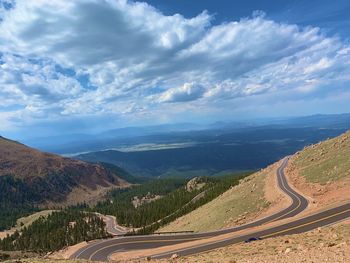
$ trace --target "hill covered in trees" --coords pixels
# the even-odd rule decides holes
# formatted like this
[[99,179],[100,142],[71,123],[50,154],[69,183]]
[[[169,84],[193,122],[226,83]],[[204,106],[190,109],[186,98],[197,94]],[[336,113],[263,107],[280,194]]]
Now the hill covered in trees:
[[7,251],[17,250],[18,251],[25,251],[44,252],[55,251],[67,246],[76,244],[83,241],[87,241],[95,239],[109,237],[105,230],[105,224],[102,219],[92,213],[81,212],[75,209],[68,209],[61,211],[52,213],[47,218],[41,217],[29,226],[22,229],[21,232],[16,232],[12,235],[0,240],[0,250]]
[[[195,209],[212,200],[233,186],[239,184],[240,180],[251,173],[239,173],[225,176],[215,177],[202,177],[201,180],[202,187],[196,188],[189,190],[186,186],[187,180],[178,178],[176,179],[168,179],[154,180],[147,183],[133,188],[122,190],[117,190],[112,192],[110,197],[106,201],[100,202],[90,210],[106,214],[116,216],[118,223],[125,226],[139,229],[135,232],[138,234],[147,234],[153,232],[163,225],[170,222],[183,215],[190,212]],[[141,197],[147,194],[160,195],[163,197],[137,207],[133,206],[132,201],[134,197]]]
[[15,224],[17,218],[34,211],[39,207],[52,206],[57,204],[64,205],[69,196],[79,190],[84,191],[85,195],[81,195],[75,194],[73,201],[77,203],[85,201],[88,194],[92,195],[100,193],[102,188],[106,190],[115,187],[128,186],[127,182],[121,178],[127,174],[116,168],[112,170],[98,164],[93,164],[61,157],[57,155],[41,152],[14,141],[0,137],[0,230],[5,229]]

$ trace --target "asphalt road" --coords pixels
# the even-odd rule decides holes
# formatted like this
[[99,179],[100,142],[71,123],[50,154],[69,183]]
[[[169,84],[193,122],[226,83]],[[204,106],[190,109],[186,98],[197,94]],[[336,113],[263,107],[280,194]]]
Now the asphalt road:
[[116,220],[114,216],[106,215],[107,216],[103,216],[104,220],[106,224],[106,231],[110,234],[114,236],[117,236],[126,234],[127,232],[124,228],[116,224]]
[[[285,158],[277,171],[278,184],[282,191],[291,198],[291,204],[286,208],[276,213],[256,221],[240,226],[216,231],[176,235],[163,235],[157,236],[153,235],[124,237],[98,241],[90,244],[74,253],[71,258],[86,259],[100,261],[107,261],[109,256],[116,252],[161,247],[216,236],[262,225],[266,223],[292,217],[298,214],[308,207],[308,201],[304,197],[292,189],[288,184],[283,171],[287,164],[289,158]],[[350,203],[335,208],[320,212],[316,214],[295,220],[291,222],[257,231],[248,235],[243,235],[237,236],[220,241],[199,245],[152,256],[152,258],[162,258],[169,257],[175,253],[181,256],[193,254],[217,248],[244,241],[252,237],[266,238],[280,235],[293,234],[308,231],[312,229],[330,224],[344,219],[350,217]]]

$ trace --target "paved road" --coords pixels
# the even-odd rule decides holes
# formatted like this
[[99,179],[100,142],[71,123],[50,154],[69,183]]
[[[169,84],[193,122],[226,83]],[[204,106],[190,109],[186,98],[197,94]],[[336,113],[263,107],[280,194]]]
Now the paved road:
[[127,230],[124,228],[116,224],[116,219],[114,216],[106,215],[107,216],[103,216],[104,220],[106,224],[106,231],[110,234],[114,236],[123,235],[127,233]]
[[[71,258],[87,259],[101,261],[107,261],[109,256],[118,251],[127,251],[141,249],[153,248],[175,244],[222,235],[228,233],[232,233],[236,231],[262,225],[266,223],[295,216],[306,208],[308,204],[307,200],[301,195],[293,190],[288,184],[283,171],[287,164],[289,158],[285,158],[277,171],[278,184],[282,191],[291,198],[291,204],[286,208],[281,211],[256,221],[240,226],[232,228],[215,231],[199,233],[175,235],[166,235],[156,236],[152,235],[146,236],[136,236],[117,238],[95,242],[77,251]],[[275,227],[270,227],[260,231],[255,232],[249,235],[244,235],[238,236],[221,241],[197,246],[152,256],[155,258],[160,258],[169,257],[173,254],[176,253],[182,256],[196,253],[244,241],[252,237],[257,237],[266,238],[279,235],[298,233],[303,232],[341,220],[350,216],[350,203],[310,216],[306,217]]]

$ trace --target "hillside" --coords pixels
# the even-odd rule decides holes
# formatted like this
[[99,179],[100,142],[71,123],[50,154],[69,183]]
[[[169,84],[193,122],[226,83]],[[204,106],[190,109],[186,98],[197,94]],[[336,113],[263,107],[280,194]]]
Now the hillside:
[[[23,187],[29,190],[36,191],[32,201],[41,202],[49,201],[54,202],[60,202],[64,201],[70,193],[79,188],[81,188],[92,191],[96,190],[100,187],[121,186],[125,186],[127,183],[109,170],[100,165],[87,163],[82,161],[65,158],[52,154],[44,153],[26,146],[17,142],[0,137],[0,180],[2,188],[6,188],[6,184],[12,184],[13,187]],[[76,201],[82,201],[84,197]]]
[[[182,217],[162,228],[161,231],[176,231],[187,230],[200,231],[213,230],[240,224],[268,213],[283,206],[287,206],[288,202],[280,193],[276,187],[273,179],[275,175],[277,167],[277,163],[249,177],[245,181],[228,191],[209,203]],[[292,156],[286,169],[286,175],[293,186],[309,198],[311,202],[309,210],[321,208],[325,206],[344,201],[349,199],[350,183],[350,131],[332,139],[328,140],[306,147],[301,151]],[[201,220],[196,220],[196,218],[201,218]]]
[[[303,262],[307,263],[322,262],[331,262],[348,263],[350,256],[350,220],[345,223],[326,228],[314,230],[306,233],[295,235],[279,237],[259,241],[248,244],[238,244],[225,247],[204,253],[178,258],[175,262],[192,263],[220,263],[222,262],[229,263],[233,262],[238,263],[290,263]],[[145,260],[126,260],[119,263],[125,262],[134,263],[149,262]],[[150,262],[157,263],[174,262],[170,260],[151,260]]]
[[[287,262],[315,262],[319,261],[340,262],[348,262],[349,256],[349,221],[345,221],[334,227],[319,229],[307,233],[258,241],[248,245],[239,244],[188,257],[180,258],[178,262]],[[293,186],[299,191],[308,196],[311,202],[307,213],[350,200],[350,131],[339,136],[307,147],[292,156],[286,169],[286,175]],[[208,204],[166,226],[163,230],[178,230],[190,228],[204,230],[203,224],[207,224],[208,230],[222,228],[225,224],[215,222],[222,222],[221,216],[228,217],[223,213],[216,213],[216,211],[230,211],[230,199],[236,202],[234,208],[247,201],[257,200],[254,196],[233,188]],[[257,177],[268,183],[266,175],[263,171],[251,176],[252,182],[258,183]],[[248,215],[256,214],[250,205],[246,205]],[[202,215],[201,220],[193,220],[197,215]],[[265,188],[265,195],[273,189]],[[213,226],[208,225],[208,221],[212,222]],[[210,215],[204,218],[205,214]],[[237,217],[241,217],[238,212]]]
[[280,208],[284,204],[288,204],[288,199],[275,188],[275,173],[279,163],[277,163],[271,166],[245,178],[238,185],[233,187],[212,201],[185,215],[172,222],[159,230],[160,232],[175,231],[193,231],[198,232],[215,230],[242,224],[263,216]]
[[120,178],[118,174],[100,165],[87,163],[82,161],[65,158],[55,155],[41,152],[14,141],[0,137],[0,219],[0,229],[13,225],[19,217],[36,210],[33,206],[50,207],[57,205],[68,205],[83,202],[97,201],[106,191],[112,187],[124,187],[128,185],[126,181]]
[[307,147],[293,155],[286,170],[287,174],[292,184],[311,200],[311,209],[316,209],[327,205],[331,205],[338,202],[349,200],[350,184],[350,131],[349,131],[339,136]]
[[[350,223],[338,225],[323,229],[313,230],[315,231],[297,235],[273,238],[248,244],[238,244],[195,255],[180,258],[173,260],[166,259],[162,260],[119,260],[116,262],[125,263],[143,263],[147,262],[160,263],[172,262],[197,263],[229,263],[233,262],[238,263],[253,263],[257,262],[266,263],[288,263],[303,262],[307,263],[318,262],[332,262],[347,263],[350,256]],[[21,259],[22,263],[77,263],[92,262],[83,260],[65,260],[33,258]],[[15,263],[19,260],[12,259],[4,262],[9,263]],[[10,253],[6,252],[6,255],[10,256]],[[13,258],[17,258],[14,254]]]

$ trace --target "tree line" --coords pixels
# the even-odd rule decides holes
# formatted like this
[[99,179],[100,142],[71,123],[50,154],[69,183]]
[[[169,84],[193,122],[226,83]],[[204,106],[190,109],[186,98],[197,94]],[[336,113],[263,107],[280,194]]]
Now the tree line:
[[55,212],[46,217],[41,217],[35,221],[28,227],[23,227],[19,233],[18,231],[0,241],[0,250],[7,251],[12,251],[16,250],[25,251],[42,252],[55,251],[67,246],[73,245],[83,241],[87,241],[95,239],[104,238],[109,236],[105,229],[105,224],[101,218],[94,214],[80,211],[76,209],[68,209]]
[[[111,198],[103,202],[98,203],[92,210],[102,213],[116,216],[118,223],[125,226],[142,229],[136,232],[139,234],[145,234],[153,232],[161,226],[174,220],[177,218],[194,210],[200,206],[214,199],[231,187],[238,184],[240,180],[251,173],[242,173],[228,176],[214,177],[205,177],[206,185],[202,189],[189,192],[185,189],[184,184],[177,188],[171,191],[162,191],[167,192],[162,198],[140,206],[136,208],[132,205],[131,201],[136,192],[130,189],[123,192],[114,193]],[[158,184],[154,191],[149,193],[156,194],[162,192],[161,185]],[[191,200],[203,191],[204,193],[203,197],[193,202]],[[138,192],[143,192],[141,186]],[[156,182],[148,182],[151,184]]]
[[38,194],[28,187],[22,180],[15,178],[11,176],[0,176],[0,231],[8,229],[16,225],[16,222],[18,218],[28,215],[39,210],[32,204],[39,200]]

